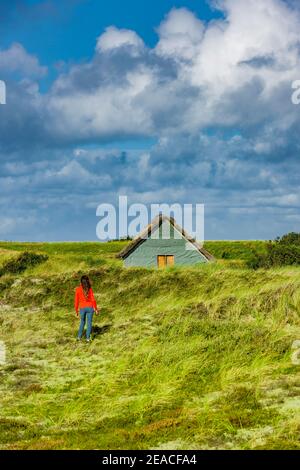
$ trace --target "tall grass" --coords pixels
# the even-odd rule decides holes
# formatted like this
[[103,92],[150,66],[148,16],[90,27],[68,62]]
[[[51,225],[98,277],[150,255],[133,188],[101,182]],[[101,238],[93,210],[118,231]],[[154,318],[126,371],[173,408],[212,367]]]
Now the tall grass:
[[[118,249],[114,244],[103,244],[97,253],[92,243],[49,246],[45,244],[25,248],[47,253],[49,260],[18,275],[9,274],[1,278],[0,316],[1,338],[7,346],[8,363],[0,369],[0,448],[5,449],[234,449],[299,449],[299,393],[300,381],[299,366],[291,363],[291,348],[293,341],[300,338],[300,268],[290,268],[254,271],[224,263],[191,268],[175,268],[166,270],[126,269],[112,256]],[[90,272],[96,297],[103,310],[94,323],[94,340],[91,345],[74,342],[78,323],[73,313],[73,293],[81,274],[86,271]],[[1,249],[25,251],[23,245],[7,245]]]

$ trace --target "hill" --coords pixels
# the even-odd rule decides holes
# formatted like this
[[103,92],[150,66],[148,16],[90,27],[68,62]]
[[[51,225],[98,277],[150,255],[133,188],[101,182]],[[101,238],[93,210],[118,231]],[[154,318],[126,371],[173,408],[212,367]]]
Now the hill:
[[[115,256],[125,242],[96,243],[28,244],[1,242],[0,246],[1,264],[17,259],[21,252],[38,253],[48,257],[18,273],[4,273],[0,278],[0,339],[7,347],[7,363],[0,368],[0,449],[299,449],[300,424],[299,367],[291,359],[293,341],[300,340],[300,267],[253,271],[246,268],[244,262],[254,249],[264,250],[264,242],[210,242],[205,246],[220,260],[214,264],[191,268],[174,268],[165,270],[125,269]],[[90,274],[97,300],[102,307],[101,315],[96,317],[93,344],[77,344],[75,340],[78,321],[73,314],[73,293],[83,271]]]

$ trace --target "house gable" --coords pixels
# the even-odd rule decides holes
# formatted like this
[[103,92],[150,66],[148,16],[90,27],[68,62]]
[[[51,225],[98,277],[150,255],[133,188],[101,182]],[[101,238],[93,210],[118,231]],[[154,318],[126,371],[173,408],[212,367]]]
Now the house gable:
[[158,266],[158,256],[174,256],[175,265],[190,265],[209,262],[205,254],[201,253],[198,247],[192,240],[187,238],[181,229],[168,218],[163,218],[160,222],[152,225],[149,231],[143,234],[143,238],[136,239],[129,247],[122,257],[127,267],[133,266],[154,267]]

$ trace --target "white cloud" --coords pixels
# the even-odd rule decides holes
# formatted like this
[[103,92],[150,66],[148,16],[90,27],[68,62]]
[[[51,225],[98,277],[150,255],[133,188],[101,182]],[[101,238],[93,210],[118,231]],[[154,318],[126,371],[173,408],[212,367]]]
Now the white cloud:
[[50,172],[49,176],[54,184],[56,180],[59,185],[59,181],[64,181],[86,186],[98,184],[102,187],[108,187],[111,183],[111,178],[109,175],[100,173],[94,174],[80,164],[76,161],[72,160],[64,165],[61,169],[55,172]]
[[[299,59],[298,48],[300,37],[299,27],[300,23],[299,13],[290,9],[282,0],[224,0],[218,3],[226,13],[226,21],[222,20],[212,23],[206,30],[199,53],[195,59],[195,65],[191,68],[190,73],[192,83],[199,86],[207,85],[218,95],[224,92],[241,86],[245,83],[250,82],[253,77],[261,77],[264,81],[266,88],[277,86],[279,82],[285,79],[291,80],[296,70],[299,70]],[[268,65],[268,60],[273,61],[274,67]],[[260,67],[250,66],[260,62]]]
[[142,39],[138,36],[136,32],[131,30],[125,29],[119,29],[113,26],[109,26],[111,27],[106,28],[105,32],[99,37],[97,41],[96,50],[100,52],[105,52],[114,50],[124,46],[131,47],[135,53],[136,53],[144,48],[144,43]]
[[[300,77],[300,14],[292,10],[288,3],[278,0],[224,0],[218,2],[225,16],[206,24],[186,9],[173,9],[158,28],[159,39],[155,48],[147,48],[135,31],[108,28],[98,39],[96,53],[92,60],[73,66],[59,76],[49,93],[42,96],[30,81],[22,82],[22,93],[11,90],[11,99],[15,96],[14,104],[6,107],[6,119],[0,122],[0,141],[16,142],[23,158],[42,158],[38,150],[30,151],[34,144],[51,145],[48,169],[36,168],[26,176],[23,166],[13,175],[13,166],[6,167],[6,177],[1,180],[1,192],[7,194],[17,190],[27,194],[32,187],[33,203],[37,194],[42,194],[46,202],[81,201],[84,187],[89,188],[84,200],[93,205],[98,196],[98,189],[108,198],[120,193],[131,195],[133,200],[152,202],[159,199],[206,203],[211,224],[216,220],[216,238],[221,230],[232,232],[234,222],[239,235],[259,232],[264,237],[272,224],[274,237],[285,223],[286,210],[291,206],[296,213],[299,178],[298,168],[300,115],[299,107],[291,105],[291,83]],[[249,207],[262,223],[255,223],[252,216],[243,231],[234,217],[227,228],[218,223],[224,215],[224,207],[240,211],[247,217]],[[122,141],[146,137],[157,138],[157,144],[141,150],[122,152]],[[97,148],[97,142],[106,143],[119,141],[117,149]],[[6,161],[17,157],[1,149]],[[263,221],[262,207],[267,217]],[[54,155],[54,146],[60,156]]]
[[166,56],[170,56],[179,59],[193,59],[195,56],[202,40],[204,31],[204,25],[194,14],[185,8],[180,8],[172,10],[158,28],[158,32],[160,39],[156,47],[156,51],[159,55]]
[[[194,134],[209,126],[237,126],[241,123],[245,126],[261,125],[261,121],[268,122],[271,129],[270,135],[275,133],[273,127],[284,131],[298,121],[298,111],[290,102],[290,84],[300,73],[299,45],[300,41],[300,16],[281,0],[225,0],[219,2],[226,17],[205,25],[191,12],[184,8],[171,10],[158,28],[159,40],[157,46],[151,50],[145,48],[143,41],[134,31],[110,27],[98,38],[96,56],[92,62],[74,67],[66,74],[61,75],[53,86],[47,107],[51,117],[47,121],[53,133],[65,138],[72,135],[79,139],[97,138],[102,139],[111,139],[117,136],[154,136],[158,138],[180,132]],[[107,55],[107,51],[118,51],[123,45],[122,56]]]
[[62,137],[71,135],[75,135],[83,139],[93,137],[109,137],[117,134],[122,135],[146,135],[152,133],[152,126],[151,117],[142,100],[139,105],[137,99],[151,83],[152,79],[152,72],[143,67],[125,73],[124,80],[120,86],[115,86],[112,84],[107,84],[94,90],[87,89],[72,93],[53,95],[48,104],[48,109],[52,117],[51,122],[51,132]]
[[26,77],[35,77],[40,78],[47,74],[47,67],[40,65],[38,59],[34,56],[28,53],[21,44],[17,43],[13,43],[8,49],[4,50],[0,50],[0,70],[11,73],[18,72],[22,73]]

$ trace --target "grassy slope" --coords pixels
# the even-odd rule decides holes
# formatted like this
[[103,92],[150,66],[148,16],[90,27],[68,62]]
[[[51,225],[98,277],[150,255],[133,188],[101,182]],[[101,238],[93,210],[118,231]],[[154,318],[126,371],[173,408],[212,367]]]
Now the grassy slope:
[[[299,448],[300,385],[299,368],[291,363],[291,346],[293,341],[300,338],[300,268],[252,272],[232,262],[223,262],[197,268],[157,271],[138,269],[125,270],[114,257],[123,242],[103,244],[30,244],[0,243],[1,257],[15,256],[16,251],[33,250],[48,253],[49,261],[16,277],[6,276],[0,277],[1,299],[0,310],[1,338],[8,347],[8,364],[0,369],[0,448],[43,448],[47,449],[66,448],[163,448],[235,448]],[[74,340],[78,322],[72,314],[73,288],[77,285],[81,272],[88,270],[91,274],[95,292],[103,311],[95,322],[93,345],[76,344]],[[217,257],[227,250],[229,259],[246,259],[252,247],[249,243],[212,242],[208,247]]]

